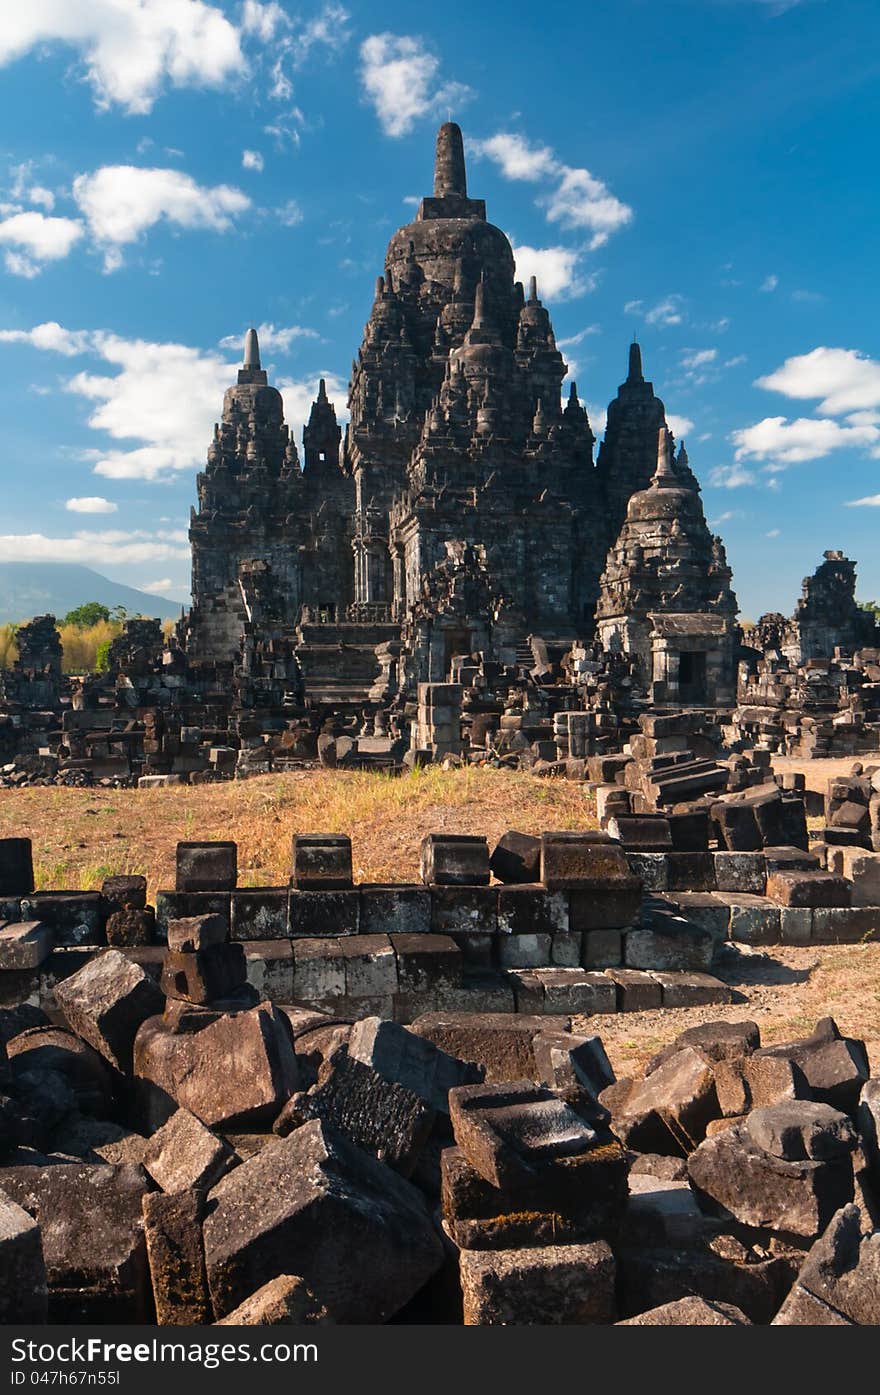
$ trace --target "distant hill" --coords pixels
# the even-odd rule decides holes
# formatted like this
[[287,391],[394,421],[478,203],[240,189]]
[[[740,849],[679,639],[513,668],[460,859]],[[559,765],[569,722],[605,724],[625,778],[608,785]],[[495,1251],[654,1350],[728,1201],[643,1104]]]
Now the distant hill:
[[163,619],[176,619],[180,613],[180,604],[158,596],[112,581],[88,567],[73,563],[0,562],[0,623],[19,622],[40,614],[53,613],[59,620],[72,609],[90,601],[97,601],[111,608],[121,605],[130,613]]

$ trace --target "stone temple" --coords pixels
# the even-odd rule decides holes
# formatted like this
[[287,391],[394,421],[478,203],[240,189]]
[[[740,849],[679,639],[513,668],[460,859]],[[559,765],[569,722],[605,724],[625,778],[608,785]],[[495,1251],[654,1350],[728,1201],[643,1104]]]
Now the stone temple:
[[574,383],[561,395],[567,369],[533,277],[527,291],[515,279],[513,250],[505,234],[487,220],[484,200],[469,197],[461,130],[449,122],[438,133],[433,195],[422,199],[415,220],[392,236],[351,378],[344,439],[323,383],[304,432],[302,460],[284,419],[282,398],[261,366],[256,333],[249,330],[238,380],[226,393],[191,520],[193,605],[182,635],[190,663],[237,663],[255,615],[286,640],[308,696],[338,702],[365,700],[379,680],[385,695],[447,678],[454,657],[476,655],[501,665],[522,662],[534,635],[558,650],[594,637],[633,656],[646,688],[669,701],[730,702],[734,688],[733,622],[737,608],[721,543],[708,532],[684,449],[675,454],[662,403],[643,374],[639,345],[630,346],[628,375],[609,409],[605,438],[594,460],[595,437]]

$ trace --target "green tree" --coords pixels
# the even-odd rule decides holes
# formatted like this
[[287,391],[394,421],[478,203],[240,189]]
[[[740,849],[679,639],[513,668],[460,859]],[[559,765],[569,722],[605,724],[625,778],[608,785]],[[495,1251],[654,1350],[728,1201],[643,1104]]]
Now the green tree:
[[80,629],[89,628],[100,622],[108,622],[111,618],[111,613],[108,607],[96,601],[92,601],[81,605],[69,612],[62,621],[62,625],[70,625]]
[[95,668],[98,673],[105,673],[109,671],[109,654],[112,642],[111,640],[105,640],[97,646],[95,658]]
[[857,603],[860,608],[872,614],[876,623],[880,623],[880,601],[873,600],[863,601]]

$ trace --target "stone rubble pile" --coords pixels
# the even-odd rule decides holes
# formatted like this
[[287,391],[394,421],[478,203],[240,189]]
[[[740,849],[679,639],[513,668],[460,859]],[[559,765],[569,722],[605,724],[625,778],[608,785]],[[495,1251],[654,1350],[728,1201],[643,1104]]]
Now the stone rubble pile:
[[[406,1026],[371,1015],[351,1023],[294,1003],[279,1007],[246,992],[231,942],[216,939],[211,916],[171,922],[161,985],[115,949],[89,962],[59,987],[57,1021],[26,1005],[0,1010],[0,1320],[7,1323],[287,1324],[412,1322],[486,1324],[877,1325],[880,1253],[878,1221],[880,1081],[872,1079],[863,1043],[844,1037],[830,1018],[802,1040],[762,1047],[754,1022],[713,1022],[687,1030],[650,1061],[642,1078],[616,1080],[599,1037],[577,1034],[568,1018],[434,1012]],[[219,964],[215,997],[204,969]]]
[[[880,1081],[872,1079],[865,1047],[825,1018],[805,1039],[763,1046],[754,1022],[711,1022],[685,1031],[651,1060],[641,1078],[616,1079],[599,1035],[585,1033],[585,1018],[613,1012],[733,1001],[731,989],[710,975],[724,907],[737,937],[760,901],[817,926],[822,916],[880,918],[871,907],[834,905],[867,879],[813,870],[801,850],[633,852],[608,834],[508,832],[492,852],[481,838],[434,833],[423,841],[421,884],[354,887],[348,838],[313,834],[294,838],[290,887],[238,890],[235,843],[179,843],[176,886],[148,907],[143,877],[108,878],[101,893],[34,893],[30,841],[0,840],[0,1322],[169,1324],[331,1322],[738,1324],[877,1324]],[[634,867],[665,858],[667,881],[683,856],[767,891],[711,895],[683,915],[670,895],[645,895]],[[693,834],[698,822],[630,815],[653,828],[654,845]]]

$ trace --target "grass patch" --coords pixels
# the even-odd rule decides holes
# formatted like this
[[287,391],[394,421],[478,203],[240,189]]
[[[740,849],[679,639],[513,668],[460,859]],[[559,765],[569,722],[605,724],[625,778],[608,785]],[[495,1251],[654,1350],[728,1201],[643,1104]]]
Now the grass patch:
[[472,767],[449,771],[431,767],[397,777],[378,773],[319,770],[261,776],[248,781],[142,790],[71,789],[44,787],[0,791],[0,837],[32,837],[39,889],[94,889],[107,875],[137,872],[147,876],[150,898],[160,888],[174,885],[176,843],[180,840],[234,839],[239,845],[239,885],[244,886],[284,885],[289,879],[291,839],[295,832],[347,833],[352,837],[355,878],[362,881],[409,881],[419,879],[419,843],[426,832],[485,834],[491,846],[508,827],[535,834],[548,829],[596,828],[595,811],[579,783],[556,779],[540,779],[523,772]]

